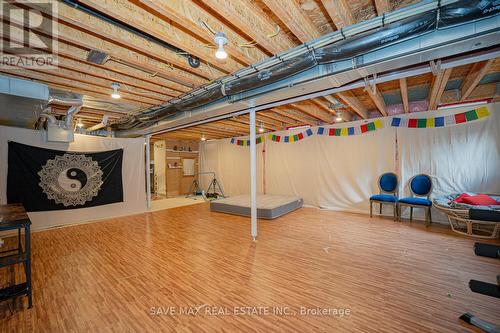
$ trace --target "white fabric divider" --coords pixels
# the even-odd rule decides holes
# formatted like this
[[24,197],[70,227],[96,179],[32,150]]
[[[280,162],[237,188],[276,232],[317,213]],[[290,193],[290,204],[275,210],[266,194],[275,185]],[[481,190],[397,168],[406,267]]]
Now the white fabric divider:
[[71,144],[46,142],[45,137],[45,132],[12,127],[0,126],[0,204],[7,204],[6,194],[7,188],[8,154],[8,141],[13,141],[24,144],[44,148],[65,151],[90,152],[106,151],[120,148],[124,149],[122,171],[124,202],[100,206],[76,209],[29,213],[33,230],[68,224],[73,224],[146,212],[145,165],[144,138],[108,138],[75,134],[75,140]]
[[[219,140],[213,140],[201,142],[199,150],[199,172],[215,172],[216,177],[220,184],[225,195],[230,196],[250,193],[250,168],[249,147],[242,147],[231,144],[230,139],[223,139]],[[258,193],[262,193],[263,189],[262,176],[262,144],[257,144],[257,189]],[[204,191],[206,190],[211,180],[211,175],[202,175],[200,178],[200,185]]]
[[[440,128],[426,128],[422,129],[408,128],[398,128],[397,131],[400,156],[401,174],[402,183],[399,192],[409,197],[408,180],[414,175],[421,173],[429,174],[433,181],[433,189],[432,196],[439,196],[451,193],[473,192],[482,193],[500,193],[500,103],[489,105],[490,116],[482,119],[463,124]],[[401,116],[401,118],[412,118],[444,116],[473,109],[477,107],[465,107]],[[446,220],[445,216],[433,209],[433,220]],[[414,210],[416,218],[424,218],[423,210]],[[403,216],[408,215],[408,209],[404,209]]]
[[[381,173],[394,170],[394,151],[392,143],[394,139],[393,131],[386,127],[366,134],[347,137],[338,136],[334,137],[314,135],[292,143],[268,142],[266,172],[268,188],[268,192],[272,194],[291,194],[302,197],[306,205],[335,210],[365,212],[369,208],[367,198],[379,190],[374,180]],[[360,126],[363,122],[351,122],[349,126]],[[276,134],[289,135],[285,131]],[[318,129],[314,128],[314,134]]]
[[[409,179],[415,174],[428,173],[433,177],[434,187],[432,197],[454,192],[472,191],[486,193],[500,193],[500,103],[488,105],[491,115],[484,119],[442,128],[416,129],[391,127],[392,117],[383,118],[383,128],[364,134],[344,137],[316,136],[317,128],[313,128],[314,135],[299,141],[290,143],[266,141],[266,194],[292,194],[302,197],[306,205],[335,210],[369,213],[369,196],[378,193],[377,181],[380,174],[390,171],[400,173],[400,197],[409,196],[407,185]],[[249,170],[248,147],[231,144],[229,138],[205,143],[200,148],[200,171],[216,171],[221,184],[228,195],[249,193]],[[458,107],[454,109],[398,115],[402,118],[422,118],[447,115],[470,110],[477,107]],[[262,193],[262,154],[263,144],[258,144],[258,158],[259,193]],[[367,121],[357,121],[328,127],[359,126]],[[275,132],[276,135],[292,135],[304,130]],[[433,220],[446,221],[444,216],[440,216],[433,210]],[[423,218],[423,210],[415,210],[415,218]],[[392,214],[392,207],[386,207],[386,213]],[[396,161],[396,147],[400,156]],[[396,146],[396,132],[399,140]]]

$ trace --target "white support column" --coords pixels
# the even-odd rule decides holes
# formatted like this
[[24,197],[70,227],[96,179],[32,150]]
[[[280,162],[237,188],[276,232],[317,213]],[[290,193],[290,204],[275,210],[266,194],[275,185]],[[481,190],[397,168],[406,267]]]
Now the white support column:
[[256,240],[257,234],[257,186],[256,163],[256,112],[254,107],[250,111],[250,169],[251,191],[251,234],[254,241]]
[[150,157],[150,141],[151,135],[150,137],[149,135],[145,137],[146,142],[145,146],[146,152],[146,185],[147,201],[147,205],[148,211],[151,207],[151,181],[150,164],[151,166]]

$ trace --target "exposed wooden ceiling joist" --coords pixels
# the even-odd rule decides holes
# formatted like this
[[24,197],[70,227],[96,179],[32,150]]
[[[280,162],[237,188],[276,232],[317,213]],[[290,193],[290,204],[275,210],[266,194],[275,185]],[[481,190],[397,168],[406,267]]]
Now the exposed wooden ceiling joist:
[[170,19],[178,25],[184,27],[200,39],[207,43],[213,44],[214,35],[210,29],[214,32],[222,32],[227,35],[229,42],[225,47],[228,54],[242,64],[249,65],[263,59],[268,56],[262,52],[258,48],[250,47],[241,47],[237,45],[246,45],[249,41],[243,38],[228,26],[203,10],[203,8],[198,5],[193,1],[189,0],[177,1],[167,1],[163,2],[154,0],[137,0],[145,7],[163,17]]
[[402,101],[404,112],[407,113],[409,112],[409,103],[408,94],[407,83],[406,78],[402,78],[400,79],[399,80],[400,90]]
[[[147,33],[191,54],[208,63],[213,67],[227,74],[237,70],[242,66],[230,58],[223,62],[218,62],[214,56],[214,52],[211,48],[203,47],[202,43],[184,30],[178,29],[170,23],[155,16],[138,6],[127,0],[109,0],[105,1],[99,0],[78,0],[86,5],[104,13],[113,13],[113,17],[142,31]],[[181,63],[188,66],[187,61],[181,56]],[[201,65],[196,70],[203,69]],[[194,67],[187,70],[194,70]],[[169,51],[174,54],[176,53]]]
[[277,113],[283,116],[285,116],[299,122],[303,124],[315,125],[318,123],[317,119],[313,118],[307,114],[292,108],[287,105],[287,106],[275,108],[273,110]]
[[[102,88],[101,91],[111,93],[111,84],[116,81],[104,79],[100,77],[86,74],[79,71],[69,69],[59,66],[58,71],[38,69],[39,70],[33,70],[38,73],[61,78],[73,81],[75,86],[80,86],[81,84],[93,86]],[[121,95],[128,96],[136,100],[154,105],[156,104],[160,104],[170,99],[170,96],[162,95],[152,91],[150,91],[135,87],[130,87],[122,81],[122,87],[120,91]]]
[[366,87],[366,91],[376,106],[378,110],[383,116],[387,116],[386,105],[382,96],[379,90],[375,84]]
[[304,102],[296,103],[292,103],[288,105],[304,113],[321,121],[325,123],[333,123],[333,114],[327,111],[315,104],[310,101],[302,101]]
[[474,64],[464,80],[461,87],[461,101],[466,100],[475,88],[476,88],[480,81],[489,69],[492,64],[494,63],[495,59],[490,59],[490,60],[479,62]]
[[347,1],[348,0],[321,0],[321,1],[338,30],[339,29],[356,23],[351,9]]
[[452,72],[452,68],[440,71],[433,79],[432,88],[431,86],[429,97],[429,110],[435,110],[440,102],[442,95],[448,82],[450,76]]
[[262,0],[266,5],[292,32],[302,43],[303,43],[322,36],[318,29],[300,7],[296,1],[286,1],[266,0]]
[[[137,88],[144,93],[152,93],[157,95],[156,97],[163,101],[167,100],[171,97],[179,96],[180,92],[171,89],[164,85],[170,81],[163,82],[157,78],[147,77],[145,72],[141,77],[137,77],[130,73],[132,68],[128,67],[126,71],[119,72],[103,66],[90,63],[86,61],[87,52],[82,49],[60,42],[58,46],[58,68],[65,70],[72,71],[85,74],[89,76],[124,84],[131,87]],[[18,39],[1,36],[1,39],[9,42],[11,41],[18,44],[27,46]],[[36,49],[32,49],[32,54],[36,54]],[[20,56],[22,59],[27,57]],[[189,88],[185,87],[186,92]]]
[[[248,115],[241,115],[243,116],[238,116],[231,119],[233,122],[237,122],[241,124],[243,124],[249,126],[250,122],[249,117]],[[275,126],[267,124],[262,124],[262,127],[267,130],[274,130],[276,129]],[[256,125],[256,128],[260,127],[258,126],[260,125]]]
[[[72,8],[67,5],[61,3],[58,8],[58,23],[59,37],[76,45],[82,46],[88,49],[96,49],[107,53],[114,58],[133,64],[141,68],[160,73],[172,81],[191,87],[205,83],[207,79],[215,79],[225,73],[201,64],[197,69],[192,68],[187,62],[185,57],[176,54],[166,48],[138,36],[95,17]],[[32,3],[24,4],[45,14],[47,9]],[[44,29],[36,28],[35,30],[47,33]]]
[[389,0],[374,0],[377,13],[378,16],[382,16],[381,15],[390,11],[392,7]]
[[349,91],[344,91],[346,92],[340,92],[336,94],[339,98],[343,100],[347,105],[353,109],[356,114],[363,119],[367,119],[368,117],[368,111],[364,105]]
[[[50,86],[59,87],[65,87],[64,89],[76,92],[80,92],[85,95],[93,96],[100,99],[104,99],[110,101],[114,101],[109,94],[105,94],[101,88],[96,88],[96,86],[91,84],[77,83],[73,80],[59,77],[57,76],[26,69],[16,68],[18,69],[1,69],[0,73],[8,74],[12,76],[21,77],[32,80],[37,80],[35,81],[46,83]],[[121,92],[122,98],[120,99],[135,105],[143,107],[156,105],[156,103],[150,100],[146,100],[142,97],[138,98],[125,92]]]
[[280,122],[286,125],[296,125],[297,123],[297,121],[290,118],[277,113],[276,113],[274,109],[269,109],[271,110],[267,110],[259,112],[260,113],[264,116],[275,120]]
[[277,27],[273,22],[269,21],[265,15],[255,4],[248,0],[241,0],[237,1],[231,0],[203,0],[203,3],[214,12],[225,18],[241,31],[257,42],[260,46],[272,54],[276,54],[296,46],[292,39],[282,33],[278,34],[277,36],[271,37],[276,33]]

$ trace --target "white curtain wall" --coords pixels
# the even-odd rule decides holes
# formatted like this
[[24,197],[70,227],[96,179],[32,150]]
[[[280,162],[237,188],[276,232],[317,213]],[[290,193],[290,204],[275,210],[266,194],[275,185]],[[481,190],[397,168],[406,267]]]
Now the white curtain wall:
[[[487,105],[491,115],[483,119],[448,127],[419,129],[391,127],[392,117],[382,119],[383,128],[365,134],[350,136],[318,136],[314,127],[314,135],[300,141],[287,143],[268,140],[257,145],[258,193],[281,194],[292,194],[302,197],[306,205],[329,209],[367,213],[369,209],[369,197],[378,192],[377,180],[380,174],[390,171],[400,174],[400,196],[409,195],[407,183],[412,176],[419,173],[429,174],[433,179],[433,196],[456,192],[469,191],[487,193],[500,193],[500,103]],[[244,194],[250,192],[249,147],[232,144],[229,139],[204,142],[200,148],[200,171],[215,171],[226,195]],[[474,109],[469,107],[402,115],[397,117],[418,118],[443,116]],[[360,126],[364,121],[359,121],[330,127]],[[296,134],[302,130],[277,132],[273,134],[282,135]],[[434,213],[433,220],[444,220],[444,217]],[[423,217],[423,212],[416,212],[416,218]],[[208,185],[206,181],[201,181],[204,188]],[[387,213],[392,213],[391,208],[387,207]]]
[[124,202],[100,206],[76,209],[28,213],[32,223],[32,229],[37,230],[59,225],[79,223],[141,213],[146,210],[145,178],[145,151],[144,138],[107,138],[75,134],[75,141],[69,144],[45,142],[45,132],[12,127],[0,126],[0,204],[6,204],[8,156],[8,141],[13,141],[24,144],[38,147],[64,151],[91,152],[104,151],[116,149],[123,149],[123,158],[122,171]]

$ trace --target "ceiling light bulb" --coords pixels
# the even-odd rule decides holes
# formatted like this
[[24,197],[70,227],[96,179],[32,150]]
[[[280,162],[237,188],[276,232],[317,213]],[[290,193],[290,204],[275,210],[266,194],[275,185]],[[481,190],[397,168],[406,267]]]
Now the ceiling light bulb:
[[337,111],[336,118],[336,122],[340,122],[343,121],[342,114],[342,112],[341,111]]
[[262,123],[261,122],[259,129],[257,130],[261,133],[263,133],[265,130]]
[[224,49],[224,45],[227,44],[227,38],[225,34],[220,32],[215,35],[214,41],[218,46],[218,48],[215,54],[215,57],[222,60],[227,58],[228,54],[227,53]]
[[77,125],[77,127],[81,128],[85,125],[80,121],[82,120],[78,120]]
[[120,87],[121,86],[117,83],[113,83],[112,82],[111,87],[113,90],[112,94],[111,95],[112,98],[117,99],[121,98],[121,96],[118,91],[118,90]]
[[205,138],[204,134],[202,134],[201,139],[201,141],[206,141],[206,136]]

